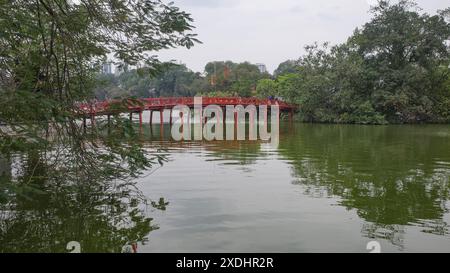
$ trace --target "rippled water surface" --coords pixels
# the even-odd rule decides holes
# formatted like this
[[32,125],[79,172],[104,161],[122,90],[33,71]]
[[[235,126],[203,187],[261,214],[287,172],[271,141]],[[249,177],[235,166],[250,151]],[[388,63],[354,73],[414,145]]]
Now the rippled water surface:
[[[137,252],[366,252],[367,243],[374,240],[380,242],[382,252],[417,252],[421,251],[450,252],[450,185],[450,125],[386,126],[371,126],[296,124],[282,123],[279,145],[258,141],[170,142],[170,127],[144,124],[137,140],[150,152],[164,155],[167,161],[163,166],[150,170],[137,180],[127,182],[92,180],[95,176],[51,180],[51,174],[38,155],[31,152],[23,156],[0,157],[0,252],[68,252],[67,243],[73,241],[79,242],[82,252],[121,252],[124,245],[137,243]],[[24,182],[13,182],[11,189],[19,189],[13,194],[2,186],[8,176]],[[35,178],[26,178],[31,170]]]
[[168,157],[168,162],[147,176],[139,180],[138,187],[147,196],[153,199],[164,197],[169,203],[165,211],[151,210],[146,211],[160,228],[151,232],[147,243],[139,245],[139,252],[332,252],[367,252],[366,243],[372,240],[379,240],[383,251],[390,252],[443,251],[450,252],[449,214],[450,138],[449,125],[385,126],[282,124],[279,146],[261,142],[172,142],[168,140],[169,128],[161,132],[159,126],[154,126],[151,135],[147,128],[143,138],[150,149],[161,148]]

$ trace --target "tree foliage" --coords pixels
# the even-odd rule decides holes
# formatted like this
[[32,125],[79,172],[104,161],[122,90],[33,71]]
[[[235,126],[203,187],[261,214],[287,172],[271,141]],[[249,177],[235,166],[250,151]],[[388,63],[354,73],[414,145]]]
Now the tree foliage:
[[[117,63],[125,65],[145,64],[146,72],[155,73],[162,65],[153,53],[161,49],[180,46],[189,48],[198,42],[192,32],[192,17],[172,4],[165,4],[159,0],[126,1],[122,0],[81,0],[77,1],[61,0],[14,0],[0,2],[0,159],[5,159],[11,164],[18,160],[15,166],[17,174],[9,175],[0,174],[0,209],[9,211],[20,205],[18,197],[32,198],[32,192],[55,194],[55,189],[62,188],[72,191],[63,196],[77,195],[77,187],[92,187],[96,189],[105,189],[120,185],[119,181],[126,181],[141,174],[142,170],[162,162],[163,158],[158,155],[152,155],[141,147],[136,138],[137,134],[130,122],[116,115],[108,125],[100,120],[90,129],[84,131],[78,104],[94,98],[94,89],[100,66],[108,56],[113,55]],[[91,203],[97,210],[100,203]],[[119,107],[125,107],[128,101],[124,101]],[[123,187],[132,186],[126,182]],[[0,233],[6,231],[0,226]],[[140,229],[149,231],[149,227]],[[26,175],[20,174],[21,169]],[[148,224],[149,220],[142,221]]]
[[155,97],[161,97],[194,96],[200,90],[208,90],[208,84],[205,79],[200,73],[196,73],[190,70],[184,65],[179,65],[171,63],[166,63],[161,65],[160,71],[151,77],[145,74],[140,73],[140,69],[133,69],[122,73],[118,75],[110,74],[99,74],[97,85],[95,89],[95,95],[97,99],[101,100],[134,97],[138,98]]
[[[414,2],[404,0],[394,4],[384,0],[372,9],[373,19],[355,31],[346,43],[330,47],[327,43],[322,46],[316,44],[306,47],[307,54],[298,60],[298,73],[278,76],[278,93],[287,100],[301,104],[300,118],[308,121],[358,123],[407,123],[430,122],[450,122],[449,109],[450,87],[448,83],[450,76],[450,42],[450,26],[448,18],[448,10],[432,15],[421,13]],[[295,80],[293,75],[297,75]]]
[[256,92],[257,96],[261,98],[265,98],[272,97],[278,93],[277,89],[278,87],[276,82],[272,79],[261,79],[263,80],[259,80],[256,87]]
[[[74,155],[85,155],[85,151],[99,150],[96,144],[85,141],[103,137],[96,130],[86,134],[80,126],[77,103],[93,98],[93,89],[99,67],[108,54],[113,54],[118,62],[131,66],[143,61],[148,72],[153,72],[162,65],[150,52],[177,46],[191,47],[197,41],[192,33],[191,16],[171,4],[167,5],[160,1],[130,1],[114,0],[92,1],[86,0],[76,1],[56,0],[18,1],[2,1],[0,8],[0,70],[1,82],[0,121],[7,126],[1,128],[1,139],[0,148],[3,153],[12,153],[16,150],[25,150],[31,147],[44,148],[51,147],[50,136],[47,132],[51,131],[52,142],[65,145]],[[121,147],[105,146],[113,155],[128,158]],[[93,153],[96,159],[102,158],[99,153]],[[83,161],[87,157],[81,156],[76,158]],[[118,128],[124,124],[118,120]]]
[[298,64],[296,60],[287,60],[287,61],[280,63],[276,70],[274,72],[274,76],[277,77],[286,74],[294,73],[298,72]]
[[160,70],[151,77],[146,74],[142,75],[139,71],[148,68],[135,69],[116,75],[99,75],[98,85],[96,89],[96,97],[99,99],[123,97],[173,97],[182,96],[189,97],[197,95],[214,96],[236,96],[249,97],[255,95],[257,83],[261,79],[270,79],[269,73],[261,73],[256,65],[251,64],[247,62],[241,63],[228,62],[210,62],[205,66],[205,70],[203,74],[189,70],[184,64],[164,63],[160,64]]
[[209,90],[202,91],[202,93],[207,95],[209,91],[218,91],[230,94],[236,96],[248,97],[255,94],[257,82],[261,79],[270,78],[269,74],[260,72],[257,66],[248,62],[238,63],[234,63],[230,61],[225,62],[210,62],[205,67],[206,78],[209,83]]

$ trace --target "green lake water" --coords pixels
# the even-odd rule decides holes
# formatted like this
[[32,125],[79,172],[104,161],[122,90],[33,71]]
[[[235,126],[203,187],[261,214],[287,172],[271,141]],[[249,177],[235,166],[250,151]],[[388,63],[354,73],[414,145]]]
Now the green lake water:
[[[128,225],[120,221],[128,200],[104,194],[104,189],[93,188],[47,189],[53,197],[39,195],[36,201],[22,200],[11,210],[1,212],[0,252],[46,252],[50,251],[65,252],[66,242],[73,240],[81,240],[82,250],[96,252],[118,252],[125,238],[136,238],[138,252],[366,252],[367,243],[374,240],[380,243],[382,252],[416,252],[423,251],[450,252],[450,184],[450,125],[380,126],[301,124],[281,123],[280,141],[278,147],[266,142],[254,141],[176,142],[169,140],[169,127],[165,126],[162,133],[159,125],[144,126],[141,142],[150,150],[160,149],[159,153],[166,155],[167,161],[163,166],[153,169],[137,180],[137,188],[141,196],[158,201],[162,196],[167,204],[163,210],[141,205],[133,207],[141,208],[142,214],[132,214],[131,220],[138,223],[135,228],[121,229],[117,225]],[[78,193],[76,201],[72,201],[69,192],[73,190]],[[113,201],[122,203],[110,210]],[[151,230],[145,217],[151,218]]]
[[383,251],[389,252],[442,251],[450,252],[449,214],[450,140],[450,125],[376,126],[302,124],[282,124],[279,147],[274,147],[268,143],[254,142],[156,142],[167,151],[169,162],[146,178],[140,179],[139,186],[145,195],[155,198],[162,196],[170,203],[165,211],[158,211],[153,214],[154,220],[160,228],[150,234],[148,244],[140,246],[139,250],[145,252],[254,252],[367,252],[366,246],[369,241],[375,240],[380,242]]

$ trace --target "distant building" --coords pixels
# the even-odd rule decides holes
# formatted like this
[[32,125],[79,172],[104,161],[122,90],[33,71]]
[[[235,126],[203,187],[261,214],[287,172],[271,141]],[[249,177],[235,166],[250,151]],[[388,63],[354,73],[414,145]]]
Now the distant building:
[[122,64],[121,66],[117,66],[115,69],[115,75],[118,76],[125,72],[128,72],[129,70],[129,69],[127,64]]
[[261,63],[257,63],[256,65],[258,68],[261,74],[262,73],[266,73],[267,71],[266,65]]
[[105,63],[104,63],[102,67],[102,73],[105,74],[112,74],[112,64],[109,62]]

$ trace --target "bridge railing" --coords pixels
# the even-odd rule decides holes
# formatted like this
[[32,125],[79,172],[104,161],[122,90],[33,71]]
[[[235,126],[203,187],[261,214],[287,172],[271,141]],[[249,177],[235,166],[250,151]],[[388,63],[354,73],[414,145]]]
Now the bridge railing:
[[[165,97],[163,98],[146,98],[126,101],[125,109],[129,111],[160,110],[160,109],[171,108],[177,105],[186,105],[190,107],[194,106],[194,97]],[[264,105],[278,105],[281,110],[295,110],[298,106],[274,99],[245,98],[237,97],[202,97],[202,105],[206,106],[209,105],[217,105],[221,106],[232,105],[244,105],[242,106],[253,105],[257,106]],[[125,101],[117,100],[107,100],[109,101],[104,101],[88,103],[79,103],[77,106],[81,113],[85,114],[94,115],[110,112],[114,105],[122,105]]]

